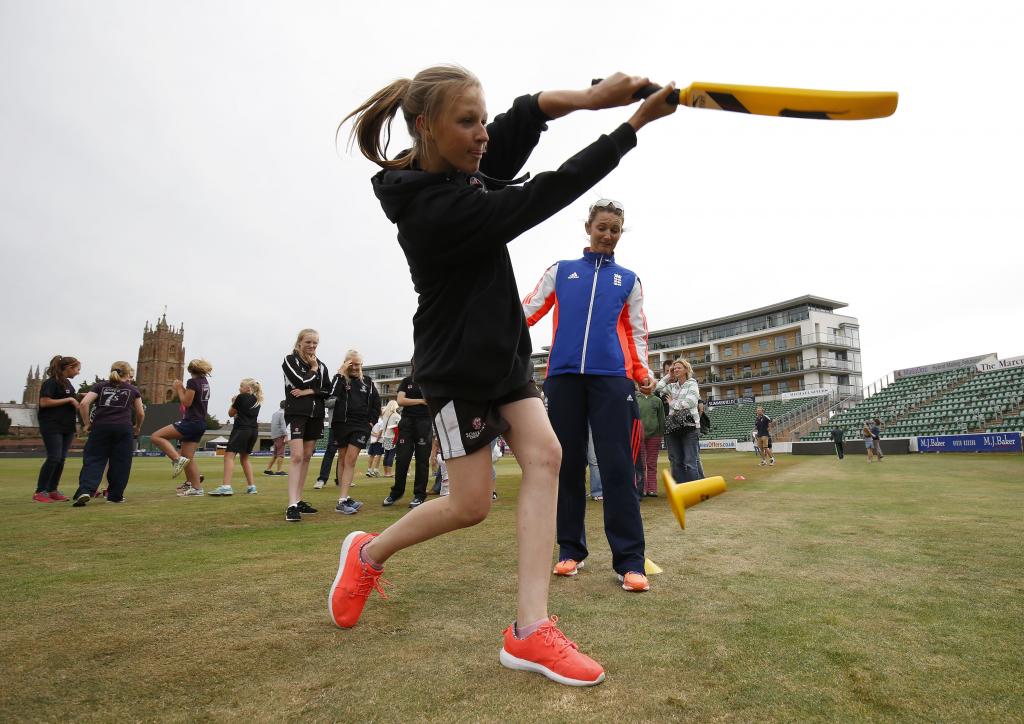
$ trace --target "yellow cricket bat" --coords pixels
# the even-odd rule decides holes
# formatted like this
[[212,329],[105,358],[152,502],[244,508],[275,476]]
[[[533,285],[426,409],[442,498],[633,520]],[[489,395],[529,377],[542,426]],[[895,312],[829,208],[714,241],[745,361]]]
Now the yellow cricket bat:
[[[695,108],[703,108],[761,115],[832,120],[858,120],[887,117],[895,112],[898,101],[898,92],[877,92],[820,90],[741,85],[706,82],[694,82],[688,86],[677,90],[668,96],[667,102]],[[636,97],[645,98],[658,90],[661,86],[651,85],[637,92]]]

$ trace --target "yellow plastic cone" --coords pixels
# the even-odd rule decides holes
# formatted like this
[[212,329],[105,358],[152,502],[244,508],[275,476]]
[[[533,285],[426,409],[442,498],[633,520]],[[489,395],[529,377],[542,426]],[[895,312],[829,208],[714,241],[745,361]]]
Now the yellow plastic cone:
[[663,573],[663,569],[648,558],[645,558],[644,571],[646,575],[653,575]]
[[685,509],[726,491],[726,485],[723,477],[717,476],[684,483],[676,483],[669,470],[665,469],[661,473],[663,482],[670,506],[681,528],[685,529]]

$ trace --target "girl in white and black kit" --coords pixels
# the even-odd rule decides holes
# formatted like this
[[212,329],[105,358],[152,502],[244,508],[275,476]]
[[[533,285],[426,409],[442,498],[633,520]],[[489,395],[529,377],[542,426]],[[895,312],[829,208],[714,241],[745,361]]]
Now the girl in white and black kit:
[[[355,530],[342,544],[339,570],[329,594],[329,610],[336,625],[346,628],[356,624],[371,590],[379,587],[382,564],[399,550],[484,520],[492,505],[491,441],[501,434],[511,446],[523,474],[518,497],[517,619],[504,632],[499,661],[509,668],[534,671],[560,683],[581,686],[603,682],[604,669],[567,639],[548,615],[549,570],[555,539],[555,510],[561,451],[532,378],[531,343],[507,246],[516,238],[572,203],[613,170],[635,144],[637,129],[676,110],[667,101],[672,85],[653,93],[627,122],[589,144],[555,171],[540,174],[521,187],[507,180],[520,172],[549,121],[582,109],[594,110],[629,105],[650,80],[617,74],[582,91],[546,91],[516,99],[509,110],[489,122],[480,81],[465,69],[444,65],[423,70],[412,79],[399,79],[380,90],[349,116],[356,118],[353,133],[363,154],[383,169],[370,182],[386,216],[395,224],[420,302],[413,318],[415,376],[425,398],[449,473],[450,493],[419,506],[378,535]],[[385,138],[399,110],[415,145],[392,160],[387,158]]]
[[40,389],[38,417],[40,432],[46,451],[46,458],[40,470],[33,500],[42,503],[59,502],[69,500],[58,489],[66,458],[76,431],[76,415],[79,405],[75,388],[71,381],[80,371],[80,361],[74,357],[57,355],[51,359],[46,378]]
[[332,383],[331,396],[335,398],[332,433],[338,447],[340,496],[335,511],[347,515],[356,513],[363,504],[349,497],[349,490],[353,481],[355,467],[360,451],[367,446],[371,428],[380,415],[380,396],[370,376],[364,376],[362,371],[363,359],[357,350],[349,350],[342,365]]
[[258,440],[258,417],[263,400],[262,385],[253,378],[244,378],[239,385],[239,393],[233,398],[228,414],[234,421],[224,456],[223,484],[208,494],[214,496],[233,496],[232,479],[235,455],[238,455],[247,483],[247,494],[254,494],[258,492],[255,484],[249,456]]
[[313,329],[303,329],[298,335],[292,353],[285,357],[282,364],[285,388],[285,419],[288,426],[290,438],[289,443],[291,459],[288,472],[288,486],[289,502],[284,519],[289,522],[300,522],[303,514],[315,514],[317,510],[301,499],[309,464],[317,442],[322,436],[326,411],[325,401],[330,391],[330,381],[326,366],[315,354],[320,340],[317,331]]

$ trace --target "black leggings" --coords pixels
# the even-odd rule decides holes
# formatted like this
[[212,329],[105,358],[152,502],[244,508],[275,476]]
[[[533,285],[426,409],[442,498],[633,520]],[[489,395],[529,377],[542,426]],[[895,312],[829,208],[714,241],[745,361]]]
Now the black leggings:
[[397,456],[395,470],[395,480],[389,496],[397,500],[405,494],[408,471],[414,453],[416,462],[413,494],[415,498],[422,500],[426,498],[426,491],[429,474],[429,457],[432,444],[432,430],[431,421],[428,416],[403,418],[398,428]]
[[54,432],[49,431],[41,433],[46,451],[46,458],[39,472],[36,489],[36,493],[44,493],[55,492],[58,488],[68,452],[74,437],[74,432]]

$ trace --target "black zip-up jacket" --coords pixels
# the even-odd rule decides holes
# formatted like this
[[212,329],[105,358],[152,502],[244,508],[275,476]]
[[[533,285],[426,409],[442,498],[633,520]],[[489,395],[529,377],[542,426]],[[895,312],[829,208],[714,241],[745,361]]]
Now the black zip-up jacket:
[[[336,374],[333,378],[329,397],[334,398],[332,425],[346,423],[348,419],[349,402],[352,396],[362,393],[353,385],[346,385],[346,379],[340,374]],[[372,379],[368,376],[362,376],[362,382],[366,389],[365,395],[366,397],[365,404],[368,416],[368,422],[371,427],[379,419],[381,407],[379,393]]]
[[[297,354],[293,353],[285,357],[282,366],[284,375],[285,401],[285,415],[303,415],[312,418],[325,418],[325,407],[324,403],[330,392],[330,382],[326,367],[322,360],[317,358],[318,369],[314,372]],[[316,394],[295,397],[290,394],[293,389],[316,389]]]
[[521,187],[490,178],[511,178],[523,167],[549,120],[540,110],[536,95],[517,98],[510,110],[496,117],[487,127],[490,140],[479,173],[435,173],[414,169],[381,171],[372,178],[373,189],[388,218],[398,226],[398,240],[405,254],[420,303],[413,319],[416,378],[425,396],[491,400],[525,385],[531,378],[531,342],[506,244],[572,203],[617,166],[621,157],[636,144],[636,134],[627,123],[598,139],[562,164],[557,171],[541,173]]

